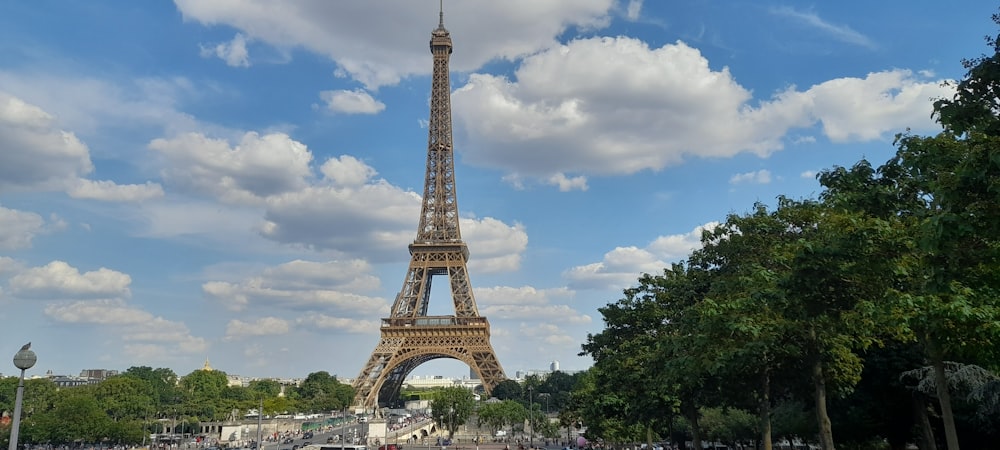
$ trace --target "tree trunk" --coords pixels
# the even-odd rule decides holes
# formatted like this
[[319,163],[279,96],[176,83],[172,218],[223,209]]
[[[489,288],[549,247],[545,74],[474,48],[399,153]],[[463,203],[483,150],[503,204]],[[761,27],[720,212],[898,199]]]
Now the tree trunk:
[[912,398],[915,420],[920,429],[920,438],[917,443],[920,450],[936,450],[936,442],[934,436],[933,429],[927,411],[927,406],[921,394],[914,392]]
[[695,450],[702,450],[702,444],[699,428],[699,414],[697,406],[690,402],[686,402],[683,407],[685,416],[690,424],[692,437],[692,448]]
[[770,387],[770,383],[769,370],[764,369],[762,376],[759,411],[761,428],[761,438],[762,450],[772,450],[772,430],[770,416],[771,412],[770,397],[769,393]]
[[827,412],[826,401],[826,397],[825,378],[823,372],[823,365],[818,355],[813,363],[812,371],[814,388],[815,404],[820,444],[821,450],[835,450],[832,432],[832,425]]
[[959,442],[955,425],[949,390],[945,370],[943,356],[943,352],[936,343],[933,338],[928,338],[927,341],[935,378],[936,393],[941,407],[941,413],[946,440],[947,450],[959,450]]

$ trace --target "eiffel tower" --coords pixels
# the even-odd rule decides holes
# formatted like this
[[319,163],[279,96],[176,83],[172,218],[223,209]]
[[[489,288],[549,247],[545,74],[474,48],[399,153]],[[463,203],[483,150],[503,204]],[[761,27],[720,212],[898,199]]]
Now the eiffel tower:
[[[467,271],[468,248],[461,238],[455,183],[449,75],[449,59],[453,49],[450,34],[444,27],[442,1],[438,27],[431,32],[430,49],[433,56],[433,68],[426,170],[422,207],[416,239],[409,246],[411,261],[401,289],[394,302],[389,318],[382,318],[380,341],[353,383],[356,392],[355,406],[367,410],[375,410],[397,398],[406,376],[424,362],[440,358],[457,359],[469,365],[479,376],[485,390],[489,392],[506,377],[490,342],[490,327],[487,318],[479,315]],[[427,316],[432,280],[435,275],[448,275],[455,316]]]

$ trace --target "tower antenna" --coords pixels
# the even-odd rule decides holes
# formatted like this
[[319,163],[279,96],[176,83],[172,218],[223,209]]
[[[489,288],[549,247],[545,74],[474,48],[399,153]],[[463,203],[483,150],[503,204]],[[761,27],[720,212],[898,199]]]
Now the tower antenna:
[[443,0],[439,0],[439,28],[443,29],[444,28],[443,19]]

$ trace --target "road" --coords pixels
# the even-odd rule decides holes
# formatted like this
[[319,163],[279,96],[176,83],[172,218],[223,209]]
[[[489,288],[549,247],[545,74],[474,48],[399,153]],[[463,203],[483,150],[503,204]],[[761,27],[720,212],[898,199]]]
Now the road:
[[365,434],[367,428],[367,424],[352,423],[342,426],[334,426],[332,430],[314,431],[313,436],[308,439],[302,438],[301,434],[292,438],[291,442],[286,443],[284,439],[277,442],[273,442],[265,441],[261,450],[290,450],[297,449],[309,444],[327,445],[328,438],[341,435],[347,436],[347,442],[351,443],[352,439],[358,438],[359,442],[361,437]]

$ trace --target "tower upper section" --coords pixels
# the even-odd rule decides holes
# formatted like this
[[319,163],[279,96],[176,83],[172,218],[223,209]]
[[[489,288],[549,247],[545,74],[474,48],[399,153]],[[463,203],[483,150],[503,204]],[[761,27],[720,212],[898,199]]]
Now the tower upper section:
[[450,81],[449,60],[453,48],[450,34],[444,26],[443,7],[439,14],[439,25],[431,32],[430,47],[433,59],[432,87],[430,101],[430,114],[428,124],[428,148],[424,195],[417,236],[413,244],[419,246],[423,244],[461,244],[461,237],[455,188],[454,159],[450,94]]

